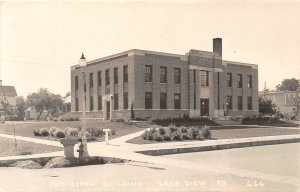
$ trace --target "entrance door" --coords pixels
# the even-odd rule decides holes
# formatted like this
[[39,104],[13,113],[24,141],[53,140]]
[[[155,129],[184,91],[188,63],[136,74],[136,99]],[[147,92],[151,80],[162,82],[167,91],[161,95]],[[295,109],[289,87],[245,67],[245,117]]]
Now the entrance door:
[[201,116],[209,116],[209,99],[205,98],[201,98],[200,100],[201,108]]
[[110,120],[110,101],[107,101],[106,104],[106,114],[107,112],[106,117],[107,117],[106,120]]

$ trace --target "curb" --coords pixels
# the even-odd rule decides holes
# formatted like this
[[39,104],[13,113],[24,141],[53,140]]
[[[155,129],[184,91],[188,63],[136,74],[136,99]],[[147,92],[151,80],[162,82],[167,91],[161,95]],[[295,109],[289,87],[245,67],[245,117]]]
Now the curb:
[[237,143],[233,143],[219,144],[208,146],[189,147],[183,148],[162,149],[150,150],[141,151],[137,151],[135,152],[139,153],[152,156],[168,155],[173,154],[183,153],[198,152],[208,151],[221,150],[237,148],[251,147],[269,145],[279,144],[292,143],[300,142],[300,138],[290,138],[286,139],[277,139],[273,140],[253,141],[249,141]]

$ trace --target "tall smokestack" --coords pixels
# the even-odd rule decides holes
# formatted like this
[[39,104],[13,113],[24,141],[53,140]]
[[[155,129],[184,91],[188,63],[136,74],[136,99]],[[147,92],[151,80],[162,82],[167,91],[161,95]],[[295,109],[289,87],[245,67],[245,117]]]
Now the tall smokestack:
[[221,58],[222,56],[222,38],[214,38],[213,41],[213,51],[214,53],[218,53]]

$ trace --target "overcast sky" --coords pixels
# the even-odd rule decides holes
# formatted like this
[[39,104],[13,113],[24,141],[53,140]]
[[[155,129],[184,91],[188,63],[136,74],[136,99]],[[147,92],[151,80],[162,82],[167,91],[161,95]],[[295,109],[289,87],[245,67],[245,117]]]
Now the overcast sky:
[[138,2],[119,1],[111,2],[92,2],[88,3],[80,2],[0,2],[0,77],[5,85],[14,85],[19,95],[25,96],[41,87],[46,87],[51,91],[63,95],[70,90],[70,66],[77,64],[82,52],[86,55],[87,60],[92,60],[134,48],[180,54],[184,54],[193,49],[212,51],[212,38],[217,37],[223,38],[223,59],[258,64],[259,68],[259,89],[263,90],[265,81],[268,89],[272,89],[285,78],[300,78],[300,1],[202,1],[183,1],[175,3],[162,3],[158,1]]

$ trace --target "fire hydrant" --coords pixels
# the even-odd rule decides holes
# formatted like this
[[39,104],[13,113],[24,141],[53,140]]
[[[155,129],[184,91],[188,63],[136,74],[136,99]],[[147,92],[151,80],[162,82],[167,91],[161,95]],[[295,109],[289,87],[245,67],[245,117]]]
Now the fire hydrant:
[[84,146],[82,142],[81,143],[78,150],[77,151],[79,154],[79,159],[82,160],[83,158]]

